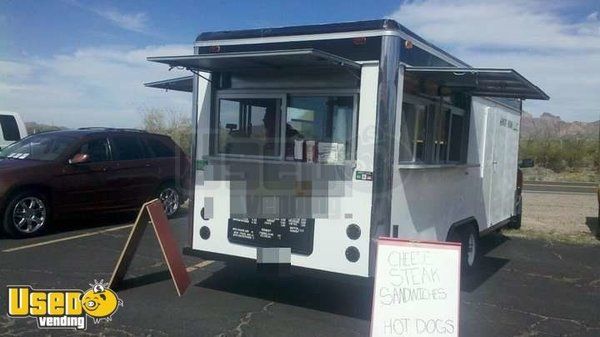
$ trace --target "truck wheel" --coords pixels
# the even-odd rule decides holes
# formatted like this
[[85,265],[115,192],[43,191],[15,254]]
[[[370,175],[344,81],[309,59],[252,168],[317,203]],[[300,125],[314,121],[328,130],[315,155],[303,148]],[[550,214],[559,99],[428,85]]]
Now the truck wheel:
[[7,206],[4,210],[2,228],[9,236],[16,238],[23,238],[36,236],[41,234],[47,230],[49,226],[51,217],[51,210],[48,200],[45,195],[36,191],[30,190],[18,193],[9,198]]
[[454,242],[461,242],[461,268],[464,273],[469,273],[475,269],[479,258],[479,236],[475,226],[469,225],[465,225],[454,229],[449,233],[447,241]]
[[175,188],[173,184],[163,184],[159,189],[157,195],[158,199],[162,202],[164,209],[165,213],[168,218],[174,217],[179,210],[181,205],[181,199],[179,191]]
[[518,214],[518,215],[513,216],[507,226],[508,228],[517,230],[518,229],[522,228],[521,227],[522,214]]

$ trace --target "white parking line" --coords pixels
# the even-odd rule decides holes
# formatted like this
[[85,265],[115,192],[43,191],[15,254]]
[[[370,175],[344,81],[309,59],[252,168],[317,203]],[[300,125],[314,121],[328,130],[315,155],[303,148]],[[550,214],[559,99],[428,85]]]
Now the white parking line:
[[52,244],[65,241],[77,239],[85,237],[91,236],[123,229],[133,227],[133,223],[128,225],[125,225],[117,227],[96,231],[86,233],[52,240],[37,243],[33,244],[16,247],[3,250],[1,251],[4,253],[12,252],[32,248]]
[[207,260],[186,268],[186,271],[189,272],[195,271],[195,270],[203,268],[215,262],[216,261],[209,260]]

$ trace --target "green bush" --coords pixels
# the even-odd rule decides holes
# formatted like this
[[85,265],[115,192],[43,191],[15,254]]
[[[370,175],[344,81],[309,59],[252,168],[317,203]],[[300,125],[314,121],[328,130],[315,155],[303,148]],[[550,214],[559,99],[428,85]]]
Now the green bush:
[[600,141],[597,139],[575,138],[529,138],[520,140],[519,158],[530,158],[535,160],[537,166],[548,168],[555,172],[562,172],[568,170],[580,169],[584,168],[598,171],[600,162],[600,149],[599,151]]

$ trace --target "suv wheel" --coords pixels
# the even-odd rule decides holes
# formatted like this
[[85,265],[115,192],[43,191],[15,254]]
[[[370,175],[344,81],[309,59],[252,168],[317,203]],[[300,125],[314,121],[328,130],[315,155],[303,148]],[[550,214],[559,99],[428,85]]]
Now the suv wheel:
[[29,237],[38,235],[45,231],[49,226],[50,218],[50,208],[47,198],[42,194],[35,191],[24,191],[11,197],[4,212],[3,223],[3,228],[6,233],[13,237]]
[[159,190],[158,195],[158,199],[162,202],[166,216],[169,218],[173,217],[177,213],[180,208],[181,204],[181,198],[179,193],[173,185],[168,184],[162,186]]

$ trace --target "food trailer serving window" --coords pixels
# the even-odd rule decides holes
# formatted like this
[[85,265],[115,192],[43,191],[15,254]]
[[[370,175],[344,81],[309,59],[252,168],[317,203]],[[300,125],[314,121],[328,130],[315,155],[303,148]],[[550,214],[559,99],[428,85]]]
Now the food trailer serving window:
[[217,126],[215,148],[215,154],[236,157],[248,157],[332,164],[341,164],[353,158],[353,127],[356,116],[356,100],[354,94],[341,94],[331,95],[324,93],[299,94],[283,92],[276,94],[258,93],[251,94],[218,93]]
[[541,90],[515,71],[511,69],[453,68],[419,67],[406,67],[404,90],[411,94],[405,94],[402,106],[400,133],[399,162],[409,164],[427,164],[464,163],[466,159],[469,126],[468,113],[470,106],[466,99],[470,96],[478,96],[517,99],[548,99],[547,95]]
[[[153,57],[148,60],[197,71],[217,73],[213,89],[216,93],[213,110],[211,155],[230,158],[234,157],[257,158],[337,164],[352,160],[354,147],[353,141],[357,114],[356,96],[361,65],[351,60],[316,49],[295,49],[246,52],[218,53],[167,57]],[[183,88],[182,83],[164,81],[147,85],[165,88]]]

